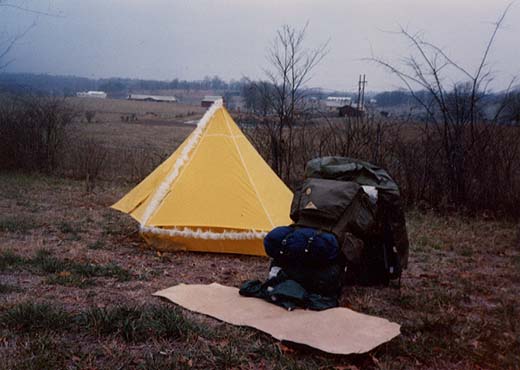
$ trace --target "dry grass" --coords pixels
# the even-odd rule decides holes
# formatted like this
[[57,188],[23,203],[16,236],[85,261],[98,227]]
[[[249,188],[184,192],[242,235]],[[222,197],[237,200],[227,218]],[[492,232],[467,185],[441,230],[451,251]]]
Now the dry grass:
[[[218,283],[235,286],[248,279],[265,279],[269,261],[258,257],[209,254],[158,254],[148,249],[136,233],[137,226],[131,219],[107,208],[133,186],[113,179],[137,180],[175,149],[194,127],[172,122],[167,124],[125,123],[116,120],[104,123],[78,123],[71,127],[80,136],[93,137],[112,152],[111,163],[95,190],[87,193],[82,181],[13,173],[0,173],[0,364],[10,369],[75,368],[140,368],[145,369],[196,368],[312,369],[321,368],[351,369],[366,368],[517,368],[520,361],[520,297],[520,246],[517,237],[518,225],[484,218],[440,217],[430,213],[408,212],[411,247],[410,268],[404,274],[401,288],[344,288],[341,305],[366,313],[382,316],[402,324],[402,335],[366,355],[338,357],[299,347],[288,347],[254,330],[234,327],[175,307],[151,296],[153,292],[180,283]],[[135,103],[121,102],[102,107],[103,101],[92,100],[101,114],[118,114],[136,109]],[[161,104],[147,103],[158,109]]]
[[[0,259],[0,278],[4,288],[0,290],[0,360],[13,368],[78,367],[110,368],[119,365],[129,368],[306,368],[351,366],[361,368],[515,368],[519,362],[520,327],[517,322],[519,313],[520,251],[515,245],[515,225],[491,220],[468,220],[457,218],[440,218],[433,215],[413,212],[408,215],[412,248],[410,269],[405,273],[401,289],[345,287],[341,304],[359,311],[383,316],[402,324],[402,336],[366,355],[337,357],[297,348],[288,348],[253,330],[236,328],[184,311],[175,311],[174,307],[150,296],[155,291],[179,283],[219,283],[236,286],[246,279],[265,278],[269,261],[262,258],[208,254],[157,254],[147,249],[135,232],[137,227],[130,219],[106,208],[129,188],[106,182],[100,185],[96,193],[84,194],[82,182],[5,173],[0,178],[0,206],[6,215],[16,215],[15,222],[7,222],[0,232],[0,242],[4,253]],[[131,273],[122,280],[116,271],[92,274],[93,266],[116,266]],[[54,280],[72,275],[89,279],[91,284]],[[26,315],[37,315],[41,324],[33,329]],[[58,315],[67,325],[57,327],[53,323]],[[46,250],[46,263],[42,262],[41,249]]]
[[109,99],[81,98],[73,97],[66,100],[83,112],[96,112],[92,121],[102,123],[121,122],[121,116],[125,116],[134,114],[138,122],[143,121],[156,121],[160,123],[176,122],[181,123],[185,121],[200,118],[205,111],[205,109],[197,105],[189,105],[178,103],[148,102],[132,101],[120,99]]
[[[187,124],[183,122],[197,120],[202,116],[204,110],[196,106],[166,103],[142,102],[108,99],[71,98],[71,103],[87,111],[94,110],[96,114],[92,124],[81,119],[68,127],[69,145],[65,149],[61,162],[61,170],[68,177],[81,178],[85,175],[79,165],[81,158],[93,158],[102,154],[104,159],[103,163],[100,167],[98,177],[107,180],[127,181],[136,182],[140,180],[151,171],[178,147],[194,128],[193,124]],[[120,116],[127,117],[135,114],[136,121],[122,122]],[[91,153],[85,152],[85,145],[78,145],[88,141]]]
[[[178,103],[166,103],[144,102],[110,99],[69,98],[70,103],[79,108],[96,111],[96,117],[101,117],[105,114],[116,114],[105,119],[98,119],[96,123],[77,122],[70,127],[70,134],[80,137],[89,137],[95,140],[105,147],[115,149],[129,148],[133,149],[140,148],[155,149],[170,154],[193,130],[194,126],[183,122],[197,120],[204,114],[205,109],[197,106],[185,105]],[[120,115],[128,116],[135,113],[137,121],[121,122]]]

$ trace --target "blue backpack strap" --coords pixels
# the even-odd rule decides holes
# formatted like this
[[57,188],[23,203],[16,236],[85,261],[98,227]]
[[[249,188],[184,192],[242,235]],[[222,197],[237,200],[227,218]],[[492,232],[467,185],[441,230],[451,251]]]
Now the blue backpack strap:
[[313,242],[314,242],[314,236],[312,236],[308,238],[307,243],[307,244],[304,251],[305,253],[309,253],[310,250]]
[[281,243],[282,247],[280,250],[279,254],[282,255],[284,254],[285,247],[287,244],[287,239],[292,236],[297,229],[296,225],[293,224],[288,227],[290,227],[294,230],[293,231],[289,233],[282,239]]

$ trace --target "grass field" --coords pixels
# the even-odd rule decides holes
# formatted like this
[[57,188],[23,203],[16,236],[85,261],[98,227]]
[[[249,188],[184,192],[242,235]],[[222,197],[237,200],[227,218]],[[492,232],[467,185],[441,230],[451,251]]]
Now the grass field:
[[[196,105],[189,105],[178,103],[150,102],[142,101],[134,101],[118,99],[75,98],[68,98],[67,101],[73,105],[81,112],[93,111],[95,114],[93,121],[102,122],[114,122],[121,121],[121,117],[135,115],[135,121],[155,121],[159,123],[164,123],[175,122],[179,123],[200,117],[204,113],[205,109]],[[81,115],[81,119],[86,118]]]
[[[119,181],[101,181],[93,192],[86,193],[83,181],[15,173],[2,173],[0,179],[0,367],[9,369],[118,368],[167,369],[172,368],[321,369],[494,368],[518,368],[520,363],[520,253],[515,224],[482,218],[440,217],[433,214],[411,211],[407,214],[411,245],[410,268],[404,273],[401,289],[345,287],[340,305],[362,312],[385,317],[402,325],[399,337],[367,354],[351,356],[334,356],[281,343],[252,329],[234,327],[178,308],[151,295],[156,291],[180,283],[218,283],[235,286],[248,279],[266,279],[269,260],[258,257],[192,253],[160,254],[148,249],[137,234],[137,225],[128,217],[110,209],[111,205],[131,188],[132,184]],[[114,122],[76,124],[75,129],[86,135],[93,135],[112,147],[148,142],[165,151],[173,150],[192,128],[177,123],[156,125]]]
[[[78,157],[93,156],[103,154],[104,159],[100,177],[106,179],[120,181],[139,181],[151,171],[177,148],[193,129],[196,121],[201,118],[205,110],[198,106],[175,103],[142,102],[112,99],[70,98],[70,103],[78,109],[79,115],[73,124],[68,127],[69,145],[64,154],[64,172],[77,172],[78,162]],[[83,113],[91,110],[95,112],[94,119],[88,124]],[[94,153],[82,153],[86,150],[78,145],[90,139],[95,145],[88,145],[87,151]],[[121,117],[136,117],[124,122]]]

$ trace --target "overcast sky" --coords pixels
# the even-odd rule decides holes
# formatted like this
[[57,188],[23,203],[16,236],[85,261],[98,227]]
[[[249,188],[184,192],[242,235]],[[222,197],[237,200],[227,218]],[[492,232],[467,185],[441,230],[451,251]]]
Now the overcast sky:
[[[398,81],[381,68],[361,60],[373,54],[395,62],[407,54],[409,45],[398,36],[387,31],[395,31],[401,25],[414,32],[421,31],[426,38],[444,48],[458,62],[474,70],[492,29],[494,22],[510,1],[504,0],[196,0],[0,0],[57,16],[38,15],[9,7],[0,7],[0,30],[2,38],[22,32],[34,22],[33,27],[11,52],[12,63],[6,71],[44,73],[93,77],[127,77],[165,80],[178,79],[197,79],[217,75],[226,80],[244,77],[261,78],[266,64],[266,50],[276,31],[283,23],[300,28],[308,21],[307,46],[316,46],[330,39],[329,53],[317,68],[309,85],[333,89],[355,90],[359,73],[367,74],[368,90],[394,89],[400,86]],[[511,9],[494,47],[490,61],[497,74],[495,88],[502,88],[511,77],[520,74],[520,2],[516,2]]]

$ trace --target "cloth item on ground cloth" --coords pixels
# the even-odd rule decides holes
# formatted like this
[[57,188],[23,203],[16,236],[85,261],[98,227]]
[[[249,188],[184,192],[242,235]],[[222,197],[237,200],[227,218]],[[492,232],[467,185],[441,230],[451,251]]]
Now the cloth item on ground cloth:
[[341,292],[344,279],[344,262],[341,260],[332,261],[327,265],[311,265],[294,261],[289,263],[285,263],[276,259],[271,262],[271,270],[277,267],[281,269],[277,276],[281,280],[289,279],[297,282],[310,292],[319,294],[325,296],[334,296],[338,297]]
[[328,266],[316,267],[294,264],[290,264],[285,267],[278,266],[276,262],[273,261],[269,275],[269,279],[263,283],[258,280],[246,281],[242,286],[239,293],[244,296],[260,298],[285,308],[291,310],[297,307],[306,308],[313,310],[322,310],[338,306],[338,299],[341,288],[342,276],[342,267],[337,263],[333,263]]
[[288,262],[293,261],[308,262],[314,264],[324,264],[329,263],[337,258],[339,254],[339,246],[336,237],[332,234],[324,232],[311,228],[302,228],[291,226],[282,226],[274,229],[265,236],[264,241],[265,252],[271,257],[280,261]]

